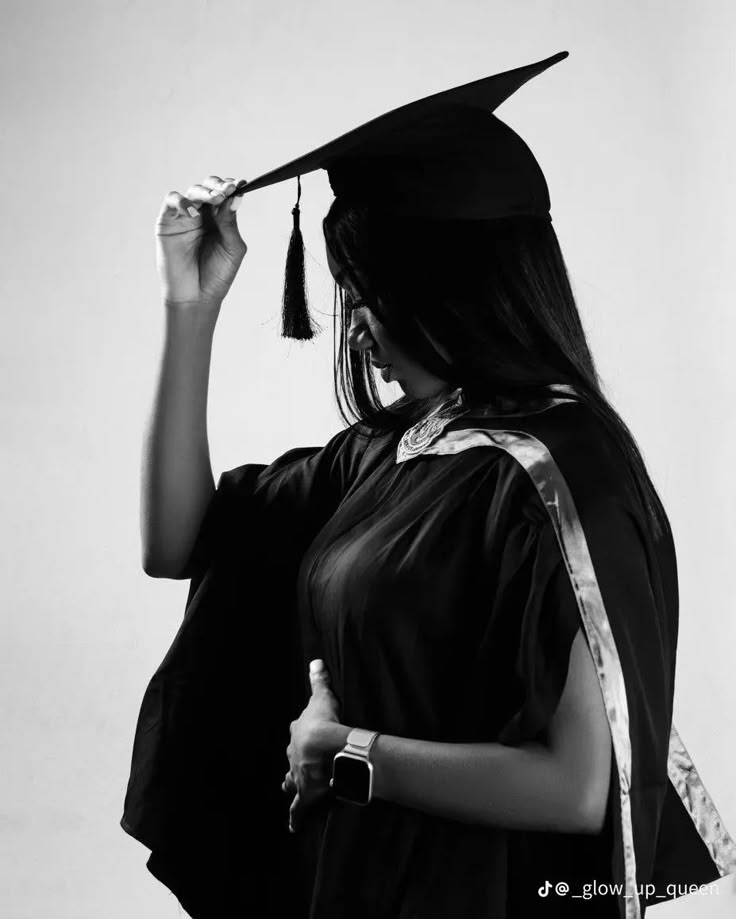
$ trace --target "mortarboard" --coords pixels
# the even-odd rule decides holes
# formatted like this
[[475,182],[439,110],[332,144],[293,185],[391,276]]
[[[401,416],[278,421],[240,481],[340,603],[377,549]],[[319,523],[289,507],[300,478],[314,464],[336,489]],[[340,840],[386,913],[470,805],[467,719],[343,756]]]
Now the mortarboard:
[[284,291],[282,336],[302,340],[314,338],[314,330],[307,306],[304,279],[304,248],[299,222],[302,175],[324,167],[334,194],[353,204],[369,203],[389,214],[444,219],[491,219],[526,214],[551,221],[549,193],[541,168],[524,140],[492,112],[530,79],[568,56],[565,50],[539,62],[479,79],[426,97],[390,111],[249,182],[240,182],[232,196],[240,195],[296,177],[299,193],[293,212],[293,229],[287,256]]

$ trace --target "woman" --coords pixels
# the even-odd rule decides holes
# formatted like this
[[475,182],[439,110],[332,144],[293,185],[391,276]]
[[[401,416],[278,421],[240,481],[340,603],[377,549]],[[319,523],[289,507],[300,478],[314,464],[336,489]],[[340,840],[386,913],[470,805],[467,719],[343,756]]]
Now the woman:
[[[222,474],[216,491],[209,466],[205,421],[210,345],[220,308],[246,252],[228,203],[239,183],[210,175],[201,184],[166,197],[157,228],[167,321],[167,344],[144,470],[144,568],[152,576],[192,579],[184,624],[143,699],[122,826],[152,849],[149,868],[197,919],[241,907],[259,915],[416,919],[566,915],[641,916],[649,903],[681,894],[666,883],[703,883],[736,868],[735,849],[671,724],[677,633],[676,563],[670,527],[632,436],[602,393],[551,222],[530,214],[470,220],[404,216],[338,194],[324,221],[328,263],[340,292],[339,392],[354,421],[321,448],[294,448],[269,465],[247,464]],[[393,406],[381,408],[370,363],[405,393]],[[365,731],[369,750],[340,756],[355,728]]]

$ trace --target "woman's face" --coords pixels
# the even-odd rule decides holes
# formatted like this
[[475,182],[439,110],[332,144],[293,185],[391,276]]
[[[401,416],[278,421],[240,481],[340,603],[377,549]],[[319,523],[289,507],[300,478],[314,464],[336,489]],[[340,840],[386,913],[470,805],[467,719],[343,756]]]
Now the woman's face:
[[[368,351],[372,365],[388,365],[379,371],[383,380],[398,382],[404,393],[412,398],[423,398],[439,394],[448,388],[448,382],[433,375],[407,355],[389,336],[388,332],[368,306],[360,306],[350,311],[350,325],[348,331],[348,346],[357,351]],[[361,299],[360,294],[342,269],[327,251],[328,264],[334,280],[355,300]],[[448,353],[435,343],[439,352],[449,361]]]

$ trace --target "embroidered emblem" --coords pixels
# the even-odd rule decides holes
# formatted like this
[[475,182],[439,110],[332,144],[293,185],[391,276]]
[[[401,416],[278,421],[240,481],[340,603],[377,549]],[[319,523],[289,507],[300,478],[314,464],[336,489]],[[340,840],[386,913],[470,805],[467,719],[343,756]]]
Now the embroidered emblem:
[[457,388],[449,397],[431,412],[428,416],[405,431],[397,448],[397,463],[402,462],[422,452],[425,448],[439,437],[450,422],[468,411],[468,407],[461,388]]

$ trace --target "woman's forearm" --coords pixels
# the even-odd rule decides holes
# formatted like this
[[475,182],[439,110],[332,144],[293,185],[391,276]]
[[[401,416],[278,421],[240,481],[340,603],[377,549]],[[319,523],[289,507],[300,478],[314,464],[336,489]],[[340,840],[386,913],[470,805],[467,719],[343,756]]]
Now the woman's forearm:
[[[512,747],[496,743],[469,744],[439,743],[380,734],[372,745],[370,757],[374,767],[373,780],[374,797],[457,821],[520,830],[585,833],[600,833],[601,820],[587,804],[586,795],[573,771],[545,746],[533,743]],[[330,756],[342,749],[350,728],[335,724],[327,741]]]
[[158,577],[177,577],[189,556],[206,508],[216,488],[211,468],[207,431],[207,400],[212,342],[219,309],[202,304],[168,306],[164,304],[164,342],[152,406],[144,435],[141,469],[141,500],[140,515],[143,567],[148,574]]
[[451,819],[514,829],[583,833],[596,831],[585,807],[585,798],[573,777],[549,749],[541,744],[529,744],[513,747],[497,743],[469,744],[436,743],[380,734],[372,746],[371,759],[374,765],[374,793],[377,797]]

